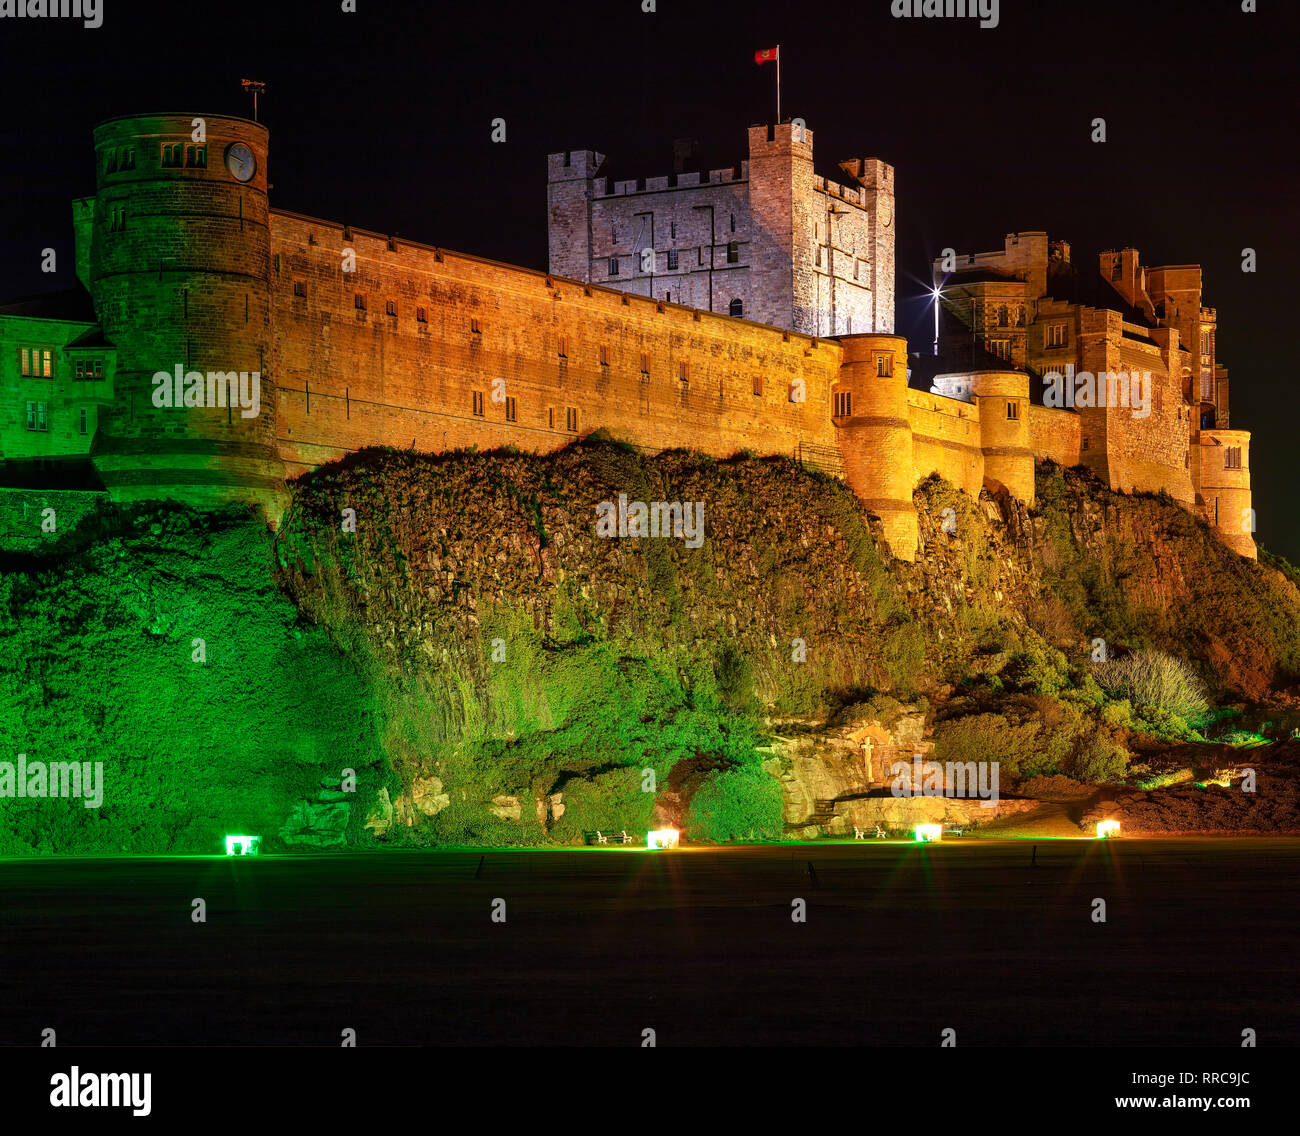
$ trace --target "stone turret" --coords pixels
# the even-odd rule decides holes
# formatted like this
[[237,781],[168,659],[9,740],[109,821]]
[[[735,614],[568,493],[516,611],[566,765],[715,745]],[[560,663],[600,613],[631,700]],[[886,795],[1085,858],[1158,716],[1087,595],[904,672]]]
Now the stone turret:
[[[271,256],[267,193],[267,128],[236,117],[153,114],[113,119],[96,128],[97,191],[88,225],[78,225],[79,236],[91,243],[84,261],[96,315],[118,354],[114,403],[105,410],[92,454],[96,469],[115,500],[171,498],[206,507],[239,500],[259,503],[275,521],[284,501],[284,471],[276,448],[276,390],[272,373]],[[158,405],[154,374],[179,368],[185,377],[186,405]],[[207,376],[245,373],[249,406],[231,405],[229,380],[208,381]],[[201,391],[189,378],[203,375]]]
[[884,534],[894,556],[909,561],[914,560],[920,535],[913,500],[912,435],[907,402],[907,342],[902,336],[867,334],[841,337],[842,357],[838,380],[832,385],[832,411],[848,485],[863,501],[867,508],[881,517]]

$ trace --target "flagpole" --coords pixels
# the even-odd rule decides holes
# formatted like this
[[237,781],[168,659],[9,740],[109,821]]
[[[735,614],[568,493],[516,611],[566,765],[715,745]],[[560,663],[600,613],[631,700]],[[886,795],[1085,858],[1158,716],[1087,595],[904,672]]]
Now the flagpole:
[[779,43],[777,49],[777,59],[776,79],[777,91],[776,95],[777,125],[779,126],[781,122],[780,103],[780,68],[781,64],[780,49]]

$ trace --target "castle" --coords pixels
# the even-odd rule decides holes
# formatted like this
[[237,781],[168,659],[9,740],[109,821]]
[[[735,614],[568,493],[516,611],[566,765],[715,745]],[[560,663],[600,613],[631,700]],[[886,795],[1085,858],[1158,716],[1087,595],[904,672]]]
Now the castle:
[[[4,484],[39,486],[93,477],[119,502],[172,497],[199,506],[252,501],[277,520],[290,478],[368,445],[441,452],[473,446],[549,453],[598,428],[647,449],[686,446],[714,455],[783,454],[840,475],[880,520],[893,555],[912,560],[919,547],[912,488],[934,472],[976,496],[984,487],[1033,503],[1035,457],[1091,468],[1117,490],[1164,490],[1208,519],[1232,549],[1253,557],[1247,433],[1227,429],[1227,375],[1214,359],[1214,310],[1201,307],[1198,267],[1142,268],[1134,250],[1102,254],[1099,274],[1075,270],[1067,246],[1040,233],[1012,234],[1001,252],[940,258],[945,328],[931,354],[913,354],[894,330],[893,169],[875,158],[842,163],[854,187],[812,173],[813,132],[796,123],[750,128],[749,159],[738,168],[613,183],[593,150],[549,155],[550,272],[535,271],[270,208],[267,129],[237,117],[152,114],[113,119],[95,128],[96,195],[73,202],[78,289],[0,307],[5,412],[0,423]],[[1150,414],[1079,398],[1072,407],[1043,406],[1042,375],[1068,371],[1151,372]],[[258,411],[234,397],[238,375],[260,381]]]

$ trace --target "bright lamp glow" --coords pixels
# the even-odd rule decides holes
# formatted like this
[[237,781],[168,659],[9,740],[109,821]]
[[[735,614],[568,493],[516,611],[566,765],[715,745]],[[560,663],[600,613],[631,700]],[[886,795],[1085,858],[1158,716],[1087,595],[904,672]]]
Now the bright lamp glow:
[[1103,839],[1119,835],[1120,827],[1120,823],[1115,820],[1105,820],[1098,823],[1096,827],[1097,838]]
[[942,824],[920,824],[915,826],[914,831],[915,840],[918,842],[935,842],[941,840],[942,836]]
[[225,836],[226,856],[251,855],[257,855],[261,837],[254,835],[235,835]]
[[648,832],[647,841],[647,847],[651,849],[659,849],[677,847],[679,835],[678,829],[661,829]]

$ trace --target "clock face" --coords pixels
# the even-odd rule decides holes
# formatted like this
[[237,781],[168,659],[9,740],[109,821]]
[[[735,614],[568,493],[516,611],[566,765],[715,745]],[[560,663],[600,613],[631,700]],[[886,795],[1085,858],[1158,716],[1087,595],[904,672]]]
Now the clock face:
[[232,175],[240,182],[246,182],[252,178],[256,169],[256,164],[254,156],[247,144],[237,142],[230,145],[226,152],[226,164]]

